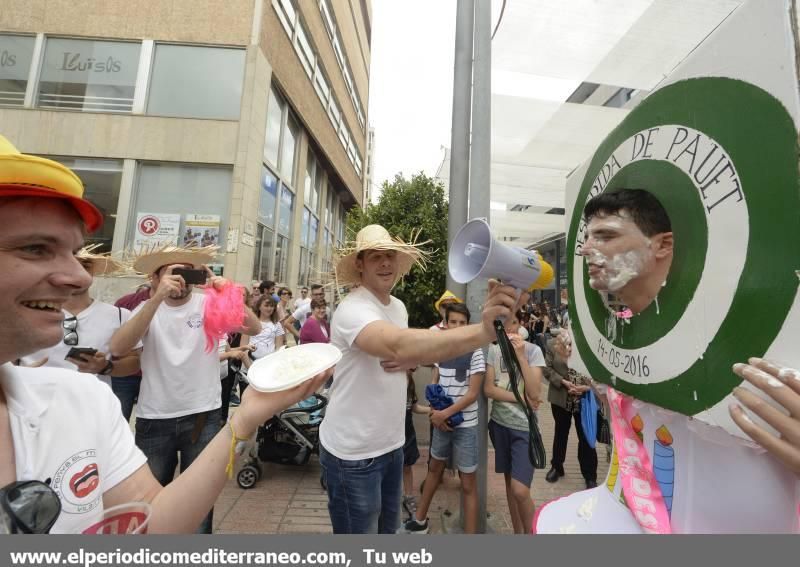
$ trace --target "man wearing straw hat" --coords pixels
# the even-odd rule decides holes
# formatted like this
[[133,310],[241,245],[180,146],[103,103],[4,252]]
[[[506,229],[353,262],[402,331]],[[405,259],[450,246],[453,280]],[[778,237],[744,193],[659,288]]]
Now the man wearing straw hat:
[[[154,476],[163,484],[167,484],[174,476],[178,462],[183,472],[195,460],[220,429],[221,389],[219,379],[219,357],[217,348],[208,349],[204,322],[207,295],[192,293],[194,287],[173,271],[179,268],[206,270],[209,286],[223,288],[224,280],[215,276],[206,266],[213,261],[216,248],[162,246],[138,255],[133,264],[136,271],[150,276],[154,291],[151,298],[134,309],[131,319],[120,328],[111,340],[112,353],[126,352],[140,341],[144,345],[141,359],[142,379],[136,412],[136,442],[145,454]],[[261,324],[251,310],[245,309],[245,320],[241,332],[253,335],[261,331]],[[212,533],[213,509],[199,528],[199,533]]]
[[21,154],[0,135],[0,292],[0,431],[0,489],[18,481],[50,480],[49,488],[41,483],[37,487],[57,496],[61,508],[42,509],[40,497],[18,503],[23,507],[4,511],[36,533],[75,533],[103,518],[104,509],[135,501],[150,503],[149,533],[186,533],[196,529],[224,487],[231,448],[238,438],[247,438],[270,416],[308,396],[328,378],[326,372],[291,390],[267,395],[250,390],[232,419],[184,474],[164,488],[153,476],[120,411],[120,404],[109,388],[92,376],[65,369],[16,367],[11,362],[63,340],[63,306],[74,292],[90,287],[91,277],[75,256],[84,244],[84,234],[98,229],[103,217],[99,210],[83,198],[83,186],[78,177],[63,165],[38,157]]
[[[120,326],[130,318],[130,311],[93,299],[89,293],[88,286],[70,296],[63,306],[64,318],[63,326],[64,332],[63,340],[56,344],[20,359],[20,364],[27,366],[40,365],[50,367],[64,368],[94,374],[103,382],[111,386],[111,376],[126,376],[139,371],[139,352],[131,352],[121,357],[115,358],[110,357],[110,341],[113,334]],[[91,277],[106,275],[121,271],[124,266],[107,255],[102,255],[91,253],[97,246],[90,246],[79,251],[76,257]],[[75,348],[95,348],[95,352],[76,352]]]
[[359,285],[341,303],[333,316],[330,342],[343,352],[330,391],[330,401],[320,431],[321,444],[320,459],[328,486],[329,508],[334,533],[395,533],[399,526],[402,491],[403,448],[407,382],[405,369],[449,359],[473,351],[494,339],[493,320],[511,316],[517,303],[515,289],[491,282],[480,325],[468,325],[445,333],[407,328],[408,317],[404,303],[391,296],[392,287],[417,264],[424,265],[428,253],[414,243],[408,244],[390,236],[386,228],[371,224],[359,232],[354,243],[340,252],[336,265],[338,285]]

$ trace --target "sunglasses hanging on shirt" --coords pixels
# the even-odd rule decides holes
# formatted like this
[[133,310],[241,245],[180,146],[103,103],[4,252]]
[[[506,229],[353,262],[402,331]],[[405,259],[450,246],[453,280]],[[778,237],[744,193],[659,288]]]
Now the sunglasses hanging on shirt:
[[47,534],[59,517],[61,510],[61,502],[57,494],[49,485],[39,481],[22,481],[12,483],[0,489],[0,533],[13,534]]
[[77,331],[77,323],[78,325],[77,317],[74,316],[63,319],[62,326],[64,330],[64,336],[63,341],[66,346],[76,346],[79,342],[79,337]]

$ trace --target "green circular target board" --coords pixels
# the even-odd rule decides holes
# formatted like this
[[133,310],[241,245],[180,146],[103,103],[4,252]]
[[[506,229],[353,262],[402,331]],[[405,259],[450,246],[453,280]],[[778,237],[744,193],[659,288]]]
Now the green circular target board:
[[[763,355],[780,332],[796,297],[800,264],[800,222],[797,133],[790,115],[776,98],[752,84],[725,78],[698,78],[677,82],[652,93],[603,141],[592,158],[578,192],[567,238],[570,308],[576,347],[591,376],[639,399],[692,416],[720,402],[741,380],[730,371],[732,364]],[[586,233],[581,210],[592,196],[624,187],[650,190],[670,214],[674,237],[674,257],[664,286],[653,304],[627,322],[611,320],[616,332],[608,332],[609,311],[599,293],[590,288],[581,249]]]

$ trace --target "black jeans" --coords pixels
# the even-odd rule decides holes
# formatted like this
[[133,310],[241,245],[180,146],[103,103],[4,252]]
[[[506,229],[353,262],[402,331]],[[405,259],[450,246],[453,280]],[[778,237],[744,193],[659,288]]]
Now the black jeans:
[[571,423],[574,419],[579,441],[578,450],[578,459],[582,475],[586,481],[596,481],[598,463],[596,450],[588,445],[582,426],[580,412],[573,414],[554,404],[550,405],[555,424],[551,465],[560,473],[564,472],[563,466],[566,454]]

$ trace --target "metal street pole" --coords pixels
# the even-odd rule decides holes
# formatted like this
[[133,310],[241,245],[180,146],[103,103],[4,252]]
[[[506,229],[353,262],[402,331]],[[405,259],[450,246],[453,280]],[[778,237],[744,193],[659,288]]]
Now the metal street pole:
[[[491,121],[491,0],[475,0],[474,33],[474,48],[472,110],[472,126],[470,170],[469,218],[485,217],[488,221],[490,214]],[[481,387],[479,395],[478,420],[478,465],[476,482],[478,491],[478,533],[486,533],[488,436],[488,402]],[[487,280],[481,278],[468,284],[466,298],[468,307],[472,313],[479,315],[487,290]]]
[[[473,35],[474,0],[459,0],[457,4],[452,115],[449,189],[448,242],[452,241],[459,229],[466,223],[468,215],[469,165],[469,148],[472,75]],[[460,298],[466,298],[466,285],[454,282],[448,270],[446,282],[447,288]]]

